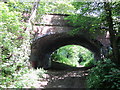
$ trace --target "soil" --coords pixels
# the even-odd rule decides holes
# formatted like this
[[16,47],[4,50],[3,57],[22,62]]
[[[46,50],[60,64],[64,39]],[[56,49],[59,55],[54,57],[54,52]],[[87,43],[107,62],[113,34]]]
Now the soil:
[[52,69],[47,70],[47,72],[44,76],[44,78],[41,83],[41,88],[46,88],[44,89],[49,88],[53,88],[51,89],[56,88],[54,89],[60,88],[58,89],[63,88],[61,89],[66,88],[74,88],[85,89],[87,88],[86,85],[87,87],[86,82],[86,77],[88,74],[88,72],[90,67],[72,67],[64,64],[58,63],[54,63],[54,65],[50,68]]

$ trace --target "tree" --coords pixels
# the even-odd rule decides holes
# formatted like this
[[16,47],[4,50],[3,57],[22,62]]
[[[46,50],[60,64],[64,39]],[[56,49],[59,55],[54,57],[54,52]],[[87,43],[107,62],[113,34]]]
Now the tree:
[[107,2],[104,2],[104,7],[106,14],[106,21],[108,26],[108,30],[110,34],[110,37],[111,45],[113,49],[112,49],[114,60],[115,63],[119,65],[120,65],[119,56],[119,48],[117,46],[118,43],[116,41],[117,36],[117,32],[115,31],[114,26],[113,18],[112,15],[113,17],[112,12],[112,5],[111,5],[109,1],[108,3],[108,0],[105,1]]
[[118,43],[118,39],[116,39],[120,36],[119,19],[117,18],[119,15],[119,6],[120,2],[108,2],[107,0],[104,2],[73,2],[73,4],[75,7],[77,12],[76,14],[69,17],[68,20],[70,20],[70,23],[76,26],[80,26],[76,29],[78,30],[74,30],[74,33],[78,32],[80,30],[86,30],[90,32],[91,34],[92,32],[92,36],[89,36],[93,38],[97,35],[101,33],[102,34],[103,32],[103,34],[107,32],[107,30],[110,34],[110,40],[113,54],[111,55],[113,56],[112,61],[119,65],[120,65],[119,59],[120,57],[119,58],[120,51],[118,45],[119,47]]

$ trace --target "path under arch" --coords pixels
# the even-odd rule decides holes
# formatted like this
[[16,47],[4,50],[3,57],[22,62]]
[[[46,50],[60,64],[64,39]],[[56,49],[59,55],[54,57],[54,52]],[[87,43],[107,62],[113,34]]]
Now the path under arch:
[[52,69],[46,71],[48,72],[44,75],[44,78],[40,81],[39,86],[40,88],[44,88],[47,89],[45,88],[51,89],[49,88],[55,89],[59,89],[57,88],[63,89],[67,88],[72,89],[86,89],[87,87],[86,77],[88,76],[89,69],[92,67],[82,67],[76,68],[78,67],[73,67],[60,63],[59,64],[58,62],[57,67],[62,67],[60,66],[64,67],[64,69],[58,68],[56,70],[56,64],[54,68],[53,66]]

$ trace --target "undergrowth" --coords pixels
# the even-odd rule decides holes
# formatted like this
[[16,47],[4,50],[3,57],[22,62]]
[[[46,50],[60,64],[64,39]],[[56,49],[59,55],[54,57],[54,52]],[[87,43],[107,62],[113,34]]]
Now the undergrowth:
[[[42,74],[46,72],[42,69],[35,70],[31,68],[31,66],[29,62],[30,48],[30,32],[25,30],[24,28],[26,28],[26,23],[22,22],[22,13],[23,7],[27,7],[28,4],[24,5],[25,4],[20,4],[16,2],[7,2],[9,3],[0,2],[0,88],[24,88],[38,87],[37,84],[40,78],[42,78]],[[22,7],[18,7],[19,5],[24,6]]]
[[100,61],[96,63],[96,67],[95,67],[91,69],[88,77],[87,78],[87,82],[88,88],[95,89],[103,88],[104,89],[110,89],[119,90],[120,88],[120,68],[117,67],[111,60],[107,59],[103,60],[105,61]]

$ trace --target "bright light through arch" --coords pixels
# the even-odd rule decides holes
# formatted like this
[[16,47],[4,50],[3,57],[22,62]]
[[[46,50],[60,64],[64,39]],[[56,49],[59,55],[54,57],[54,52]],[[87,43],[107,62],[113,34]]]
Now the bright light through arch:
[[94,54],[89,50],[81,46],[77,45],[68,45],[61,47],[55,51],[51,54],[51,60],[57,62],[63,63],[69,65],[77,67],[86,66],[86,67],[89,66],[93,65],[94,58]]

